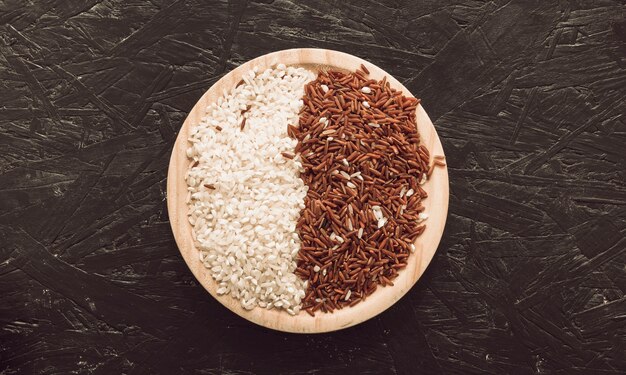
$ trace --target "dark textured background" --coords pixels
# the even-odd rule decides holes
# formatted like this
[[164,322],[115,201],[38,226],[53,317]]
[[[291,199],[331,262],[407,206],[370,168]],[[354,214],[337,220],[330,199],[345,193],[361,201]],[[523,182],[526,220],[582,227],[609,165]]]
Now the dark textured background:
[[[0,0],[0,374],[221,374],[396,374],[624,374],[626,370],[626,107],[626,8],[623,1],[472,1],[277,1]],[[226,310],[197,284],[178,253],[169,227],[165,198],[167,164],[177,131],[196,100],[216,79],[243,62],[267,52],[294,47],[323,47],[352,53],[379,65],[405,83],[423,102],[436,126],[448,156],[451,186],[450,212],[443,240],[430,269],[409,294],[387,312],[355,328],[324,335],[294,335],[270,331],[253,325]]]

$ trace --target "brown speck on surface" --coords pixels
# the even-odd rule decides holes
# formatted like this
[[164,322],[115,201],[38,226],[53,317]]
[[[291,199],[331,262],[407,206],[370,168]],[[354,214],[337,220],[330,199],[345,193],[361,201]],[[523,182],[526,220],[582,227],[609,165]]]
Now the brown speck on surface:
[[435,164],[434,163],[430,165],[428,170],[427,172],[427,176],[429,179],[432,174],[434,169]]

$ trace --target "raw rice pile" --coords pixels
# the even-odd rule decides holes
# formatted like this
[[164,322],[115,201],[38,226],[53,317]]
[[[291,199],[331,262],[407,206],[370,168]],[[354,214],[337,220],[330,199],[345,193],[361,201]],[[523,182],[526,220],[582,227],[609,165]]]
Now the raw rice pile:
[[188,153],[192,163],[187,175],[189,216],[196,247],[200,250],[202,261],[218,284],[217,294],[229,294],[240,301],[244,309],[279,307],[292,314],[298,313],[307,286],[305,281],[294,274],[300,241],[295,228],[308,190],[299,176],[302,165],[293,152],[298,141],[287,136],[288,124],[298,123],[305,83],[315,79],[315,74],[302,68],[280,66],[260,72],[256,69],[245,74],[240,84],[208,107],[205,118],[191,130]]
[[323,71],[316,75],[310,71],[280,64],[274,68],[247,72],[239,84],[206,108],[206,117],[191,129],[187,154],[192,162],[187,174],[189,218],[196,247],[200,250],[200,258],[218,285],[217,293],[237,298],[243,308],[280,308],[295,316],[302,310],[313,316],[317,311],[328,312],[358,304],[382,286],[393,285],[393,281],[409,263],[411,254],[416,251],[414,242],[424,231],[426,191],[422,187],[437,166],[445,166],[443,156],[431,156],[417,131],[415,110],[421,101],[392,88],[385,78],[378,80],[369,77],[369,71],[363,65],[354,72]]
[[348,73],[331,70],[320,72],[317,79],[307,84],[298,128],[290,127],[290,134],[299,140],[296,151],[300,154],[304,170],[301,176],[309,188],[304,209],[297,226],[301,241],[296,274],[309,282],[302,308],[312,316],[316,311],[329,312],[359,303],[375,292],[379,286],[394,285],[393,281],[407,265],[410,254],[416,250],[414,243],[425,229],[424,221],[428,216],[421,201],[428,195],[421,186],[427,179],[429,168],[429,152],[424,145],[420,145],[420,136],[417,130],[415,111],[420,101],[392,88],[385,78],[378,80],[369,78],[369,71],[363,66],[358,70]]

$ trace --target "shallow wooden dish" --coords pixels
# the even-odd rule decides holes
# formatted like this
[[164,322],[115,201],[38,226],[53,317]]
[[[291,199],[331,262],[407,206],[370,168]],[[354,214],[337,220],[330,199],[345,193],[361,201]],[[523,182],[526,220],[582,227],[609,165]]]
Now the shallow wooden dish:
[[[318,333],[332,331],[352,326],[378,315],[399,300],[416,282],[424,272],[433,257],[442,236],[447,215],[449,194],[448,175],[446,167],[436,167],[430,179],[423,187],[429,195],[423,202],[429,218],[426,222],[426,230],[417,240],[415,253],[410,256],[408,265],[393,282],[395,286],[381,287],[364,301],[351,308],[345,308],[330,314],[318,312],[314,318],[303,312],[295,316],[276,309],[269,310],[258,307],[250,311],[243,309],[238,301],[230,296],[217,296],[217,285],[199,259],[198,251],[194,246],[191,234],[192,228],[187,219],[188,208],[185,202],[187,188],[184,176],[189,166],[189,161],[186,156],[188,134],[192,125],[200,122],[207,106],[221,96],[224,89],[231,90],[241,79],[243,74],[255,66],[262,70],[278,63],[301,66],[311,69],[328,68],[342,69],[354,71],[363,63],[370,72],[370,78],[381,79],[386,76],[392,87],[400,90],[409,97],[409,91],[393,77],[373,64],[349,54],[324,49],[293,49],[274,52],[251,60],[233,70],[218,81],[200,98],[187,117],[178,135],[170,160],[167,184],[167,202],[171,226],[176,242],[185,261],[196,278],[211,295],[233,312],[252,322],[276,330],[298,333]],[[442,146],[432,123],[421,104],[416,110],[418,130],[422,141],[430,151],[431,155],[444,155]]]

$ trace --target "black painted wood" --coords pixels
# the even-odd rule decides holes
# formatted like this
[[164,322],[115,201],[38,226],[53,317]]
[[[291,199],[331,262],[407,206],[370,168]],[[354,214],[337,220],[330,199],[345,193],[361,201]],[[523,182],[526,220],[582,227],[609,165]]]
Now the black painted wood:
[[[624,125],[626,74],[626,22],[622,0],[574,1],[303,1],[119,1],[3,0],[0,9],[0,374],[220,374],[330,374],[334,373],[463,374],[622,374],[626,372],[626,129]],[[448,154],[451,183],[450,215],[441,246],[425,277],[393,308],[364,324],[337,333],[302,336],[269,331],[253,325],[230,313],[199,287],[179,256],[169,228],[165,199],[165,180],[169,156],[177,130],[196,100],[216,79],[246,60],[271,51],[294,47],[321,47],[345,51],[370,60],[396,76],[420,97],[433,120]]]

